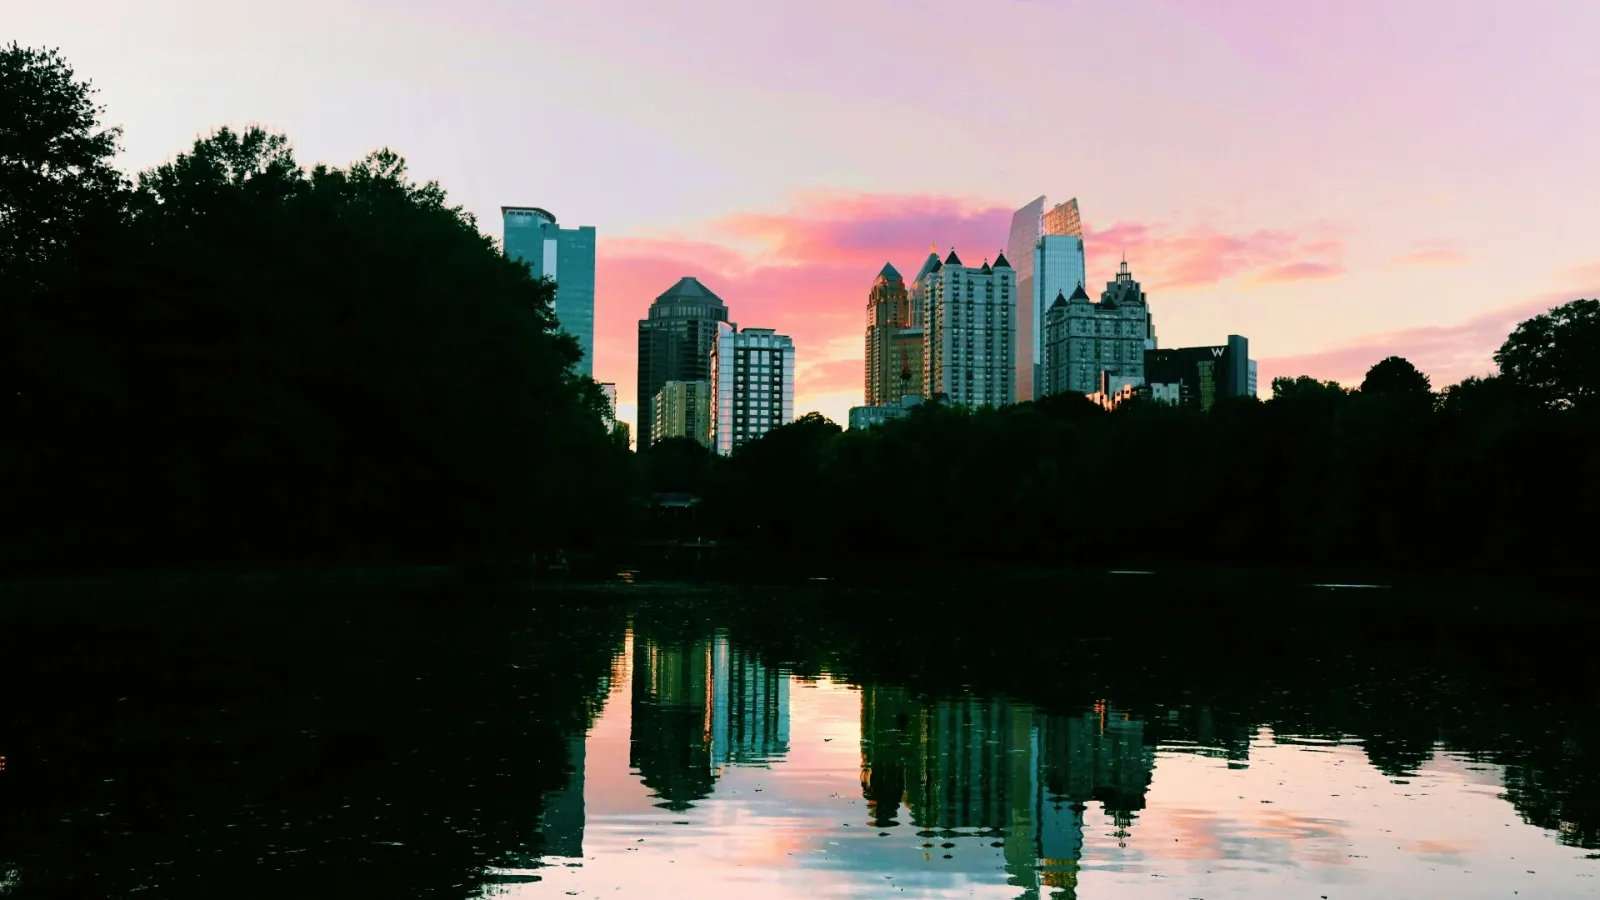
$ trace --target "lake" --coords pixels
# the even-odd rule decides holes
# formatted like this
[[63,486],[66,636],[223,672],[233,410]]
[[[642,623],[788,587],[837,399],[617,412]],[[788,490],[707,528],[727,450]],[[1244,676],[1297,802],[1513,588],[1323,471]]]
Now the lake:
[[1600,895],[1600,723],[1591,617],[1490,591],[1172,582],[1128,576],[1077,581],[947,581],[921,586],[650,584],[630,573],[623,583],[550,589],[521,586],[144,595],[73,588],[67,597],[10,604],[0,617],[0,897],[755,897],[1226,898],[1586,897]]

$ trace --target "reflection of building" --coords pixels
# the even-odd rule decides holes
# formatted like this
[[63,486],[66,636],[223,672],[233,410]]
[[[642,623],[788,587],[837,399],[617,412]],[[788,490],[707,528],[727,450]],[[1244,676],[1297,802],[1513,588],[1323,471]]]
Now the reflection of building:
[[873,827],[907,823],[924,830],[1002,833],[1005,863],[1011,885],[1026,889],[1028,897],[1044,886],[1074,892],[1083,845],[1084,810],[1089,801],[1100,802],[1122,838],[1143,806],[1154,765],[1154,750],[1146,741],[1143,722],[1100,706],[1078,716],[1048,716],[1025,705],[996,700],[921,701],[899,687],[867,686],[862,695],[862,787]]
[[595,291],[596,230],[591,226],[564,229],[557,226],[554,216],[541,208],[502,206],[504,251],[509,257],[528,264],[534,277],[548,277],[556,283],[555,316],[562,330],[576,339],[583,353],[575,371],[584,376],[592,376]]
[[543,840],[542,856],[581,858],[585,820],[584,794],[586,745],[586,731],[579,730],[567,738],[568,773],[567,782],[562,789],[547,794],[540,830]]
[[992,266],[986,261],[979,267],[964,267],[953,249],[942,263],[937,262],[917,287],[923,303],[925,391],[931,396],[945,395],[955,404],[974,406],[998,406],[1012,403],[1014,396],[1014,273],[1003,252]]
[[667,381],[654,397],[654,410],[653,443],[672,437],[691,438],[706,446],[710,444],[709,410],[710,406],[710,383],[706,381],[674,381]]
[[1152,399],[1176,405],[1185,405],[1209,410],[1215,402],[1224,398],[1247,396],[1250,389],[1248,342],[1245,337],[1230,334],[1225,345],[1147,351],[1145,355],[1145,378]]
[[1141,385],[1145,379],[1145,354],[1154,344],[1154,332],[1147,299],[1138,282],[1133,280],[1124,260],[1113,282],[1109,282],[1099,302],[1092,302],[1081,284],[1074,288],[1070,297],[1058,294],[1045,315],[1044,367],[1041,375],[1046,386],[1042,393],[1114,394],[1124,387]]
[[710,419],[713,438],[712,449],[724,456],[793,419],[795,355],[792,339],[767,328],[748,328],[738,332],[733,325],[721,323],[711,351],[710,380],[713,387],[710,404]]
[[672,810],[690,809],[695,801],[708,797],[713,785],[710,737],[706,726],[711,683],[710,648],[708,640],[694,640],[668,646],[636,635],[634,645],[632,719],[630,765],[638,771],[642,780],[663,802],[659,805]]
[[725,636],[698,638],[670,643],[634,634],[632,733],[630,763],[667,809],[685,810],[710,794],[716,779],[727,765],[768,765],[789,752],[789,677],[730,645]]
[[787,754],[789,737],[789,681],[787,676],[761,663],[751,655],[731,646],[725,637],[718,637],[713,645],[712,765],[720,772],[724,765],[767,765]]
[[656,394],[667,381],[707,381],[710,374],[710,353],[717,334],[717,324],[728,322],[729,312],[724,302],[693,277],[685,277],[655,299],[649,310],[648,318],[639,321],[638,332],[637,446],[643,451],[655,440],[653,407]]

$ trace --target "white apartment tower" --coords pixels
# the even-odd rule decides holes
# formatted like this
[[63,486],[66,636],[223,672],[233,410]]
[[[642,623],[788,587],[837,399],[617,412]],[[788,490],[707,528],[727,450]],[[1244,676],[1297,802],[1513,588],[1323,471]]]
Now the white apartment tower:
[[924,342],[924,386],[930,398],[943,394],[953,403],[974,406],[999,406],[1015,402],[1014,345],[1015,273],[1002,251],[992,266],[986,261],[979,267],[964,267],[953,248],[942,264],[935,260],[927,274],[917,280],[923,306]]
[[741,446],[792,420],[794,397],[794,346],[790,337],[778,334],[773,329],[747,328],[741,331],[729,323],[720,322],[711,354],[711,382],[710,419],[713,436],[712,450],[726,456]]

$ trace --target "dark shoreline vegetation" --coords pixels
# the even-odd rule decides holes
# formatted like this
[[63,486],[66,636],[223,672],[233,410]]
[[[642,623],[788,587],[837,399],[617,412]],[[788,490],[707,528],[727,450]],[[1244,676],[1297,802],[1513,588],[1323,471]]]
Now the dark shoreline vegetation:
[[[926,406],[904,421],[850,434],[813,413],[722,460],[682,439],[633,455],[602,427],[598,386],[572,372],[578,347],[554,327],[551,285],[505,257],[437,184],[411,182],[400,157],[383,149],[345,168],[300,165],[282,135],[223,129],[132,181],[111,166],[120,131],[103,127],[90,90],[55,53],[0,46],[0,399],[6,436],[0,439],[0,576],[465,562],[489,566],[559,549],[602,568],[640,556],[643,542],[708,539],[738,545],[753,558],[838,573],[999,565],[1136,568],[1228,566],[1396,573],[1544,572],[1585,568],[1600,491],[1600,301],[1579,299],[1520,324],[1495,356],[1501,373],[1436,390],[1401,358],[1379,361],[1357,391],[1307,377],[1274,381],[1271,401],[1226,400],[1205,413],[1130,402],[1109,413],[1075,396],[977,412]],[[652,507],[651,496],[676,492],[701,498],[689,509]]]

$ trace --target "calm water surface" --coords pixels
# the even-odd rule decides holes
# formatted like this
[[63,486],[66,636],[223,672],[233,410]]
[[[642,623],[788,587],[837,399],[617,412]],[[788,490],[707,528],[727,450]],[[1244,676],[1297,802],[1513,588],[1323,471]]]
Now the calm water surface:
[[1116,602],[1082,606],[1045,593],[1000,610],[993,598],[700,590],[692,598],[657,591],[314,604],[192,616],[186,627],[159,630],[126,616],[95,626],[21,619],[0,642],[12,705],[0,714],[0,896],[373,896],[1198,898],[1249,897],[1583,897],[1600,895],[1594,682],[1583,639],[1541,627],[1397,635],[1382,622],[1337,625],[1318,610],[1242,623],[1236,614],[1163,616],[1166,627],[1141,622]]

